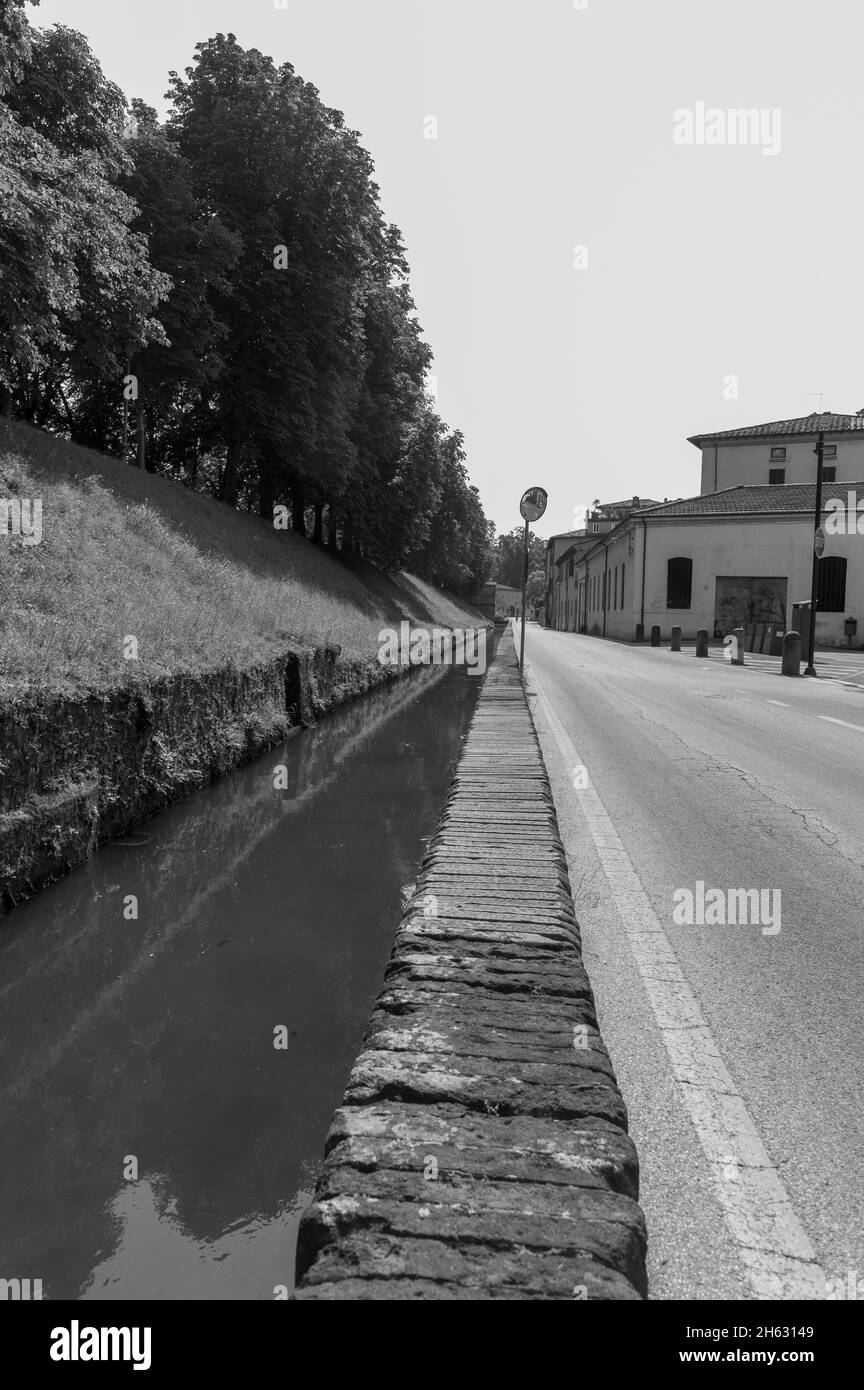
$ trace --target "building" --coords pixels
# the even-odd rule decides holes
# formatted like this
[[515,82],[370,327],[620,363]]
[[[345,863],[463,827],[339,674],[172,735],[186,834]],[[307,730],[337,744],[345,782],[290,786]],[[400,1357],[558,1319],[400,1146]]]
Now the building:
[[479,598],[475,606],[491,621],[495,619],[521,615],[522,597],[521,588],[502,585],[490,580],[483,587]]
[[[783,630],[791,626],[793,605],[810,601],[816,483],[740,485],[639,511],[620,522],[606,534],[591,541],[570,569],[565,556],[560,606],[568,629],[634,641],[657,625],[666,640],[677,625],[685,638],[694,638],[701,628],[718,638],[738,626],[764,622]],[[864,482],[829,483],[823,491],[823,521],[828,536],[820,568],[816,638],[821,645],[847,645],[846,618],[857,620],[856,646],[864,635],[864,515],[861,534],[857,531],[858,507],[864,514]]]
[[522,588],[496,584],[495,603],[495,617],[521,616],[522,602]]
[[554,535],[546,542],[546,572],[545,625],[564,630],[574,630],[573,589],[568,590],[567,581],[572,580],[576,562],[595,541],[598,537],[611,531],[620,521],[641,508],[656,506],[656,502],[634,496],[630,501],[602,504],[597,500],[586,514],[585,525],[579,529]]
[[705,495],[740,485],[778,485],[810,482],[815,479],[816,463],[814,453],[817,431],[825,431],[824,470],[825,482],[846,478],[864,478],[864,410],[854,414],[814,413],[808,416],[693,436],[687,440],[701,451],[701,493]]

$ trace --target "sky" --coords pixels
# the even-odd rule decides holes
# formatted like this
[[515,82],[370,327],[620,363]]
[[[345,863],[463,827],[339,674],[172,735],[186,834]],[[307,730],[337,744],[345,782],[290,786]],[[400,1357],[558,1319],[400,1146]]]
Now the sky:
[[[168,72],[189,65],[196,43],[222,31],[294,68],[357,130],[375,162],[385,215],[403,230],[420,322],[434,354],[439,413],[465,436],[469,473],[500,532],[519,525],[519,497],[531,485],[548,489],[549,509],[536,529],[541,536],[573,528],[580,507],[638,496],[660,499],[699,494],[701,457],[686,436],[826,410],[852,412],[864,407],[861,351],[864,94],[861,72],[864,8],[842,0],[496,0],[150,0],[133,6],[112,0],[44,0],[27,14],[38,27],[60,22],[84,32],[110,79],[163,111]],[[759,123],[739,130],[728,112],[759,112]]]

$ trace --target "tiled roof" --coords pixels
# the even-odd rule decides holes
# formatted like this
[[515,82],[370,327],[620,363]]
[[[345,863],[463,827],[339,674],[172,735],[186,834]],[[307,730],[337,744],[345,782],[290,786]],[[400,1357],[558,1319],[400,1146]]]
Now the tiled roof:
[[[647,513],[648,517],[726,515],[796,513],[814,513],[816,483],[742,486],[661,505]],[[845,507],[849,490],[864,489],[863,482],[833,482],[823,485],[822,505],[824,509],[829,499],[838,497]]]
[[[606,504],[602,504],[597,510],[602,513],[626,512],[630,513],[646,509],[660,504],[656,500],[645,498],[641,498],[635,499],[631,499],[619,502]],[[634,501],[638,500],[639,506],[634,508]],[[604,520],[609,518],[604,516]]]
[[711,432],[689,437],[688,442],[697,446],[717,440],[725,440],[804,435],[811,435],[820,430],[831,432],[846,431],[864,433],[864,414],[840,414],[824,412],[796,418],[765,423],[753,426]]

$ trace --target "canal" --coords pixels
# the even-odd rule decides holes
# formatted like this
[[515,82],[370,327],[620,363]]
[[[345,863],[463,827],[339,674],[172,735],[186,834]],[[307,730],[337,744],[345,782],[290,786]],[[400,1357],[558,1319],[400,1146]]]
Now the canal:
[[298,1218],[310,1197],[332,1112],[339,1103],[385,968],[402,904],[440,814],[480,683],[459,670],[418,676],[364,699],[230,777],[148,822],[0,921],[0,1277],[41,1280],[45,1299],[272,1299],[292,1290]]

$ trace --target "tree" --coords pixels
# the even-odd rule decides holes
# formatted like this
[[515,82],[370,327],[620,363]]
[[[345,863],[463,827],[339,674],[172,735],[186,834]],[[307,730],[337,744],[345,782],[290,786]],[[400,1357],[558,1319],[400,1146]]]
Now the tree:
[[[32,33],[24,11],[25,0],[0,0],[0,99],[4,96],[15,83],[20,80],[23,66],[29,57],[31,49]],[[38,5],[39,0],[33,0],[34,5]]]
[[[523,575],[524,557],[524,525],[498,537],[493,567],[493,579],[504,586],[521,588]],[[545,542],[529,531],[529,572],[536,568],[545,572]]]
[[132,132],[128,147],[133,167],[123,181],[138,210],[132,228],[146,238],[151,265],[171,278],[172,289],[158,312],[167,339],[142,346],[131,356],[130,369],[137,379],[140,463],[144,462],[145,437],[150,445],[145,462],[152,472],[161,464],[176,468],[194,481],[199,453],[216,439],[211,407],[224,371],[223,345],[229,329],[216,312],[215,299],[230,296],[230,273],[240,253],[240,241],[200,204],[193,187],[192,169],[158,122],[155,111],[137,99],[132,102]]
[[[0,371],[0,379],[23,418],[47,423],[59,393],[71,432],[82,442],[104,443],[104,430],[95,439],[83,437],[64,386],[113,379],[119,404],[122,372],[131,350],[160,338],[163,331],[153,312],[171,284],[149,264],[145,239],[129,230],[136,208],[114,181],[125,161],[120,130],[124,108],[122,94],[104,79],[82,36],[60,26],[46,34],[34,33],[14,67],[12,81],[0,106]],[[67,92],[59,80],[67,60],[72,78]],[[44,132],[55,124],[60,147]]]
[[139,463],[269,516],[290,495],[294,526],[304,532],[311,507],[314,539],[337,538],[384,568],[411,565],[433,581],[468,593],[489,577],[491,532],[467,473],[463,438],[441,422],[424,388],[432,357],[418,324],[400,232],[383,218],[371,158],[345,123],[295,71],[221,33],[196,47],[193,64],[170,77],[171,116],[163,127],[151,107],[126,98],[105,78],[83,35],[60,24],[44,32],[28,29],[21,0],[0,0],[0,360],[0,406],[88,445],[126,454],[130,423],[137,424]]

